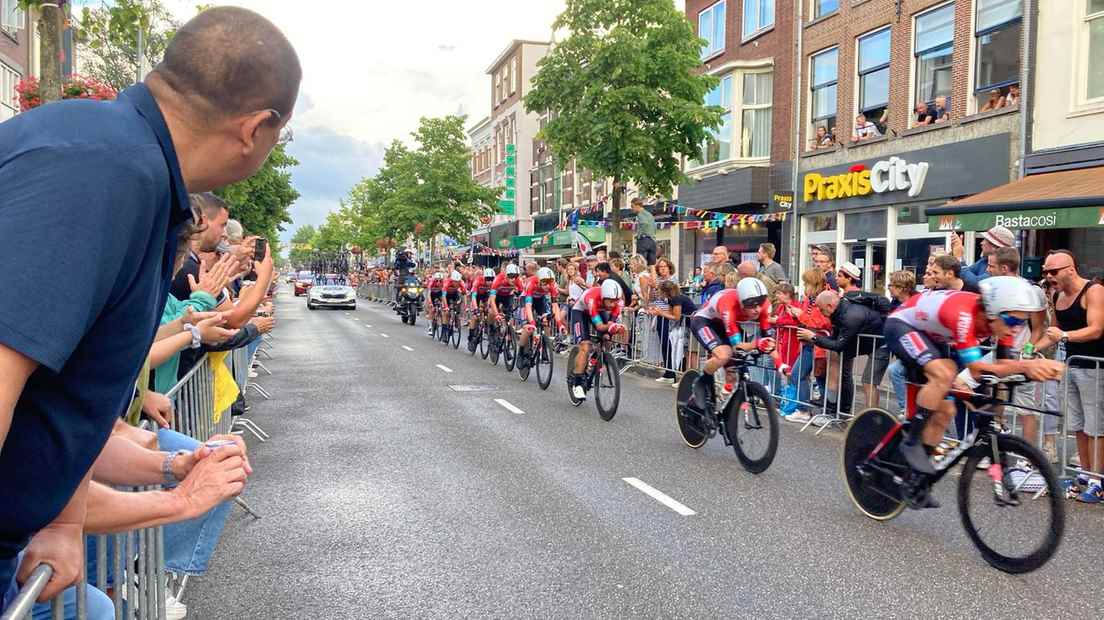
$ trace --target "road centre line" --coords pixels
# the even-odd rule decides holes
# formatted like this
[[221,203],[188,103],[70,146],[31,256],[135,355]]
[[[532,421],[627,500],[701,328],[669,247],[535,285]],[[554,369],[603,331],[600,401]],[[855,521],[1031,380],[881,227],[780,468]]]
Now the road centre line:
[[498,398],[493,400],[507,410],[515,414],[524,414],[524,411],[520,409],[504,399]]
[[447,373],[451,373],[454,371],[446,366],[440,364],[436,364],[436,367]]
[[402,345],[402,348],[407,351],[409,352],[413,352],[414,350],[414,349],[408,346],[404,345]]
[[631,477],[627,477],[621,479],[632,486],[666,506],[672,510],[683,516],[690,516],[698,513],[651,486],[636,478]]
[[384,338],[389,338],[389,335],[388,335],[384,333],[380,333],[379,335]]

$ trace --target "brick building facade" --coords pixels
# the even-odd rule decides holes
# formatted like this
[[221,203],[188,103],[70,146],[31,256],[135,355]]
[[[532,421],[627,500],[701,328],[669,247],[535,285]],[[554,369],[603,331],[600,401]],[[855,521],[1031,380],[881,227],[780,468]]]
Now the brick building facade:
[[30,31],[26,26],[26,18],[25,13],[17,9],[16,0],[0,0],[0,122],[18,113],[15,87],[21,79],[31,73],[29,69],[30,55]]
[[[947,245],[955,227],[927,217],[927,210],[999,186],[1017,177],[1020,154],[1020,112],[1017,98],[1023,42],[1021,0],[806,0],[802,5],[800,128],[802,142],[796,198],[799,209],[800,266],[810,266],[809,248],[813,245],[828,246],[838,262],[851,261],[863,268],[864,288],[884,293],[888,274],[900,268],[922,272],[929,253]],[[927,172],[918,187],[902,187],[886,182],[888,172],[909,165]],[[946,100],[946,116],[933,124],[920,124],[914,108],[919,100],[926,107]],[[854,135],[857,114],[867,111],[872,133],[858,140]],[[975,231],[966,231],[967,260],[976,256]],[[828,127],[835,138],[818,142],[816,127]],[[848,184],[862,175],[873,181],[874,189]],[[999,90],[997,109],[984,110],[993,89]],[[822,14],[816,9],[826,6],[835,8]]]
[[[686,172],[692,181],[679,187],[678,202],[688,208],[730,213],[761,214],[772,210],[772,196],[792,188],[793,162],[794,42],[794,0],[686,0],[686,16],[707,44],[702,52],[704,71],[721,79],[721,85],[707,96],[706,102],[727,109],[722,126],[706,144],[703,161],[687,161]],[[703,255],[719,244],[726,245],[734,255],[754,253],[761,242],[772,241],[780,250],[779,260],[786,266],[785,254],[789,251],[788,224],[775,223],[747,228],[730,227],[708,232],[677,229],[670,242],[677,247],[678,266],[681,272],[700,265]]]

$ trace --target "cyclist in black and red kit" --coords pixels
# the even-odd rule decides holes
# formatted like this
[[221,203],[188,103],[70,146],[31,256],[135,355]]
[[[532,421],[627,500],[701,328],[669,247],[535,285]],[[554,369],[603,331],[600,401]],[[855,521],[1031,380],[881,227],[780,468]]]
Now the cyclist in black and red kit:
[[514,310],[517,297],[523,289],[523,283],[519,275],[519,269],[516,264],[510,263],[496,277],[490,286],[489,299],[492,316],[496,318],[503,316],[508,318]]
[[451,304],[458,303],[458,310],[462,308],[466,302],[467,288],[459,271],[453,270],[448,279],[443,283],[443,290],[445,301],[443,308],[444,315],[443,322],[447,324],[451,321],[450,313]]
[[474,337],[476,323],[485,312],[492,284],[495,278],[494,269],[488,268],[480,272],[477,268],[468,284],[470,290],[472,314],[469,324],[468,345],[470,351],[474,351],[475,345]]
[[548,314],[553,314],[557,326],[561,331],[566,332],[566,328],[560,308],[554,302],[558,295],[558,291],[551,268],[540,267],[536,274],[526,282],[523,292],[523,313],[526,324],[519,337],[519,347],[523,354],[519,355],[518,364],[526,368],[529,364],[529,344],[531,335],[538,327],[538,318]]

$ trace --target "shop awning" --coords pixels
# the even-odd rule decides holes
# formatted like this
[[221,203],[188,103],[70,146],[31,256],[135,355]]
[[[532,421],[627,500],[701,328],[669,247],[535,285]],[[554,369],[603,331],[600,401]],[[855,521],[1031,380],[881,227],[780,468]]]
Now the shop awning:
[[534,241],[539,240],[543,235],[516,235],[510,238],[510,243],[509,247],[516,249],[525,249],[530,247]]
[[[560,246],[573,246],[575,239],[572,231],[567,230],[547,233],[543,235],[536,235],[534,239],[534,244],[545,247]],[[605,242],[606,231],[603,227],[579,226],[577,230],[584,237],[593,244],[601,243]]]
[[997,224],[1012,229],[1078,228],[1104,228],[1104,166],[1034,175],[950,203],[945,206],[926,209],[931,232],[962,230],[983,231]]

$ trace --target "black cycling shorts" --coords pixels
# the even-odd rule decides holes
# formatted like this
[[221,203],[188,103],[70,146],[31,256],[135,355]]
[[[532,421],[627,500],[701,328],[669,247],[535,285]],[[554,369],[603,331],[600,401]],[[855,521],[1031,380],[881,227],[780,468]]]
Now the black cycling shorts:
[[574,309],[572,309],[570,315],[571,329],[573,337],[573,342],[576,344],[590,340],[592,332],[596,329],[586,311]]
[[507,314],[513,312],[516,296],[512,294],[506,295],[496,294],[495,299],[495,303],[500,313]]
[[551,311],[548,302],[547,297],[533,297],[531,302],[532,308],[532,314],[535,320]]
[[461,296],[459,290],[454,291],[446,291],[445,296],[446,302],[450,304],[459,302]]
[[691,330],[699,342],[711,353],[719,346],[728,344],[724,338],[726,333],[724,324],[722,320],[718,318],[711,319],[703,317],[693,316],[690,323]]
[[442,291],[438,290],[439,291],[430,291],[429,296],[431,303],[436,304],[440,302],[442,295]]
[[884,332],[886,345],[889,349],[902,363],[906,367],[908,381],[915,383],[920,383],[924,382],[923,366],[934,360],[941,359],[956,359],[951,355],[947,345],[939,345],[933,342],[929,336],[905,322],[891,317],[885,321]]
[[477,303],[481,304],[485,304],[489,297],[489,292],[482,293],[476,293],[476,299]]

